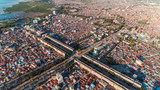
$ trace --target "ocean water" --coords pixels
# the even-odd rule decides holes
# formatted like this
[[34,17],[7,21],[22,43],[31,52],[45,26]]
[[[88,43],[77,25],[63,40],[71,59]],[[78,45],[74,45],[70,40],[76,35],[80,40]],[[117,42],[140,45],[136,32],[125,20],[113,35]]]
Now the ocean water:
[[13,13],[5,14],[3,11],[5,8],[10,7],[14,5],[19,3],[20,2],[29,1],[27,0],[0,0],[0,20],[9,19],[14,18],[20,16],[19,14],[22,14],[22,12],[18,13],[20,12],[18,12],[14,13],[16,12]]
[[0,17],[0,21],[3,20],[9,20],[23,16],[25,13],[26,12],[14,12],[12,13],[1,14]]
[[17,4],[22,1],[24,0],[0,0],[0,14],[3,14],[4,13],[3,10],[4,9],[7,7],[11,7],[13,5]]

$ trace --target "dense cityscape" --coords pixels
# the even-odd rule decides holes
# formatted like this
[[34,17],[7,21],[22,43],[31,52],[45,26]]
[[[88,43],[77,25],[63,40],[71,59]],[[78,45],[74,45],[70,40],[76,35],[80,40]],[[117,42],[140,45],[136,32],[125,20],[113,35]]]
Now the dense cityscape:
[[[45,14],[41,16],[36,15],[32,12],[32,16],[30,16],[30,12],[22,18],[15,18],[11,20],[18,20],[16,21],[8,21],[2,24],[0,22],[0,90],[160,90],[160,32],[158,24],[159,23],[159,6],[155,5],[151,2],[142,2],[135,4],[138,2],[122,0],[118,3],[113,3],[117,0],[110,1],[110,0],[69,0],[33,0],[34,3],[40,3],[36,5],[41,5],[43,1],[45,6],[49,3],[46,14],[40,10],[36,13]],[[156,9],[152,12],[151,7]],[[33,2],[28,0],[27,4]],[[21,24],[17,24],[17,22],[21,22]],[[11,11],[12,9],[5,9]],[[19,4],[25,4],[24,2]],[[14,22],[13,24],[9,22]],[[17,6],[12,7],[16,8]],[[30,11],[33,11],[31,8]]]

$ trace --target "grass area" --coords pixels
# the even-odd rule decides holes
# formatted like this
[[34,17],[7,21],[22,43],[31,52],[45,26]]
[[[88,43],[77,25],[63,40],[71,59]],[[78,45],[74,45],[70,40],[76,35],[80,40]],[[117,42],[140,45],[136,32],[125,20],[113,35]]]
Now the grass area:
[[4,23],[0,23],[0,27],[4,25]]
[[75,12],[78,12],[80,10],[78,8],[74,8],[61,6],[62,7],[57,7],[56,10],[57,8],[56,12],[60,14],[68,14],[73,12],[70,10],[75,9],[74,13]]
[[8,22],[3,23],[0,27],[0,29],[3,28],[7,28],[17,26],[21,25],[18,23],[14,23],[17,21],[10,21]]
[[91,2],[93,0],[73,0],[71,1],[75,1],[86,2]]
[[138,23],[143,24],[148,24],[148,20],[144,20],[146,19],[139,21],[138,22]]
[[54,4],[49,4],[48,2],[44,2],[40,1],[41,2],[21,2],[18,4],[14,5],[11,7],[6,8],[4,11],[5,12],[9,13],[18,11],[31,12],[37,12],[46,13],[51,12],[51,11],[47,9],[50,8],[54,7]]
[[0,23],[1,27],[0,25],[0,29],[3,28],[7,28],[21,25],[20,21],[24,21],[26,23],[33,23],[31,21],[34,19],[30,18],[26,18],[24,19],[19,19],[6,22]]

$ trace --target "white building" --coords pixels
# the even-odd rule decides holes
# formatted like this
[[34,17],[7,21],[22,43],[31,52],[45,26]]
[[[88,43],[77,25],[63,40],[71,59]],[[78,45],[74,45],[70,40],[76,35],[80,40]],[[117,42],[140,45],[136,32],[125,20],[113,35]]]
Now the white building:
[[56,11],[54,9],[53,11],[53,15],[56,15]]
[[93,55],[96,56],[98,55],[98,49],[96,48],[94,48]]
[[56,79],[58,80],[58,84],[59,83],[65,82],[63,80],[63,76],[59,73],[56,74]]

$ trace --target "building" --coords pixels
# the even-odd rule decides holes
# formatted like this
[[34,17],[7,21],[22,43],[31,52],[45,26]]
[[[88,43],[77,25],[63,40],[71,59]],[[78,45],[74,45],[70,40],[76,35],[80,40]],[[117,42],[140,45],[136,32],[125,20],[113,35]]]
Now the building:
[[58,84],[59,83],[65,82],[63,80],[63,76],[59,73],[56,74],[56,79],[58,80]]
[[96,56],[98,55],[98,49],[96,48],[94,48],[93,55]]

